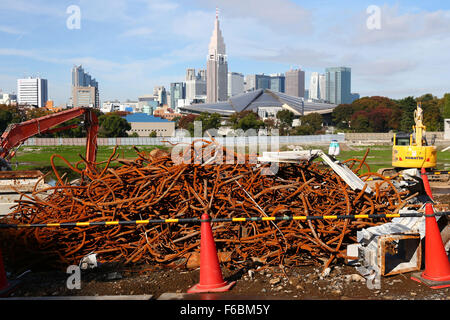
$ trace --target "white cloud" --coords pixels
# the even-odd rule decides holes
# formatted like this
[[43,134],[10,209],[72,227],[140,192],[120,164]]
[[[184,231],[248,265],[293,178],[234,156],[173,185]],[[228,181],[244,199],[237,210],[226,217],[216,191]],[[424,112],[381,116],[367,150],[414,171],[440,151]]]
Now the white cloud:
[[22,35],[26,33],[16,28],[10,26],[6,26],[0,25],[0,32],[16,35]]
[[119,33],[119,37],[137,37],[148,36],[154,33],[154,31],[152,28],[146,27],[139,27],[141,28],[136,28],[128,30],[120,34]]
[[305,34],[312,31],[312,23],[311,14],[309,11],[290,0],[279,0],[275,1],[271,0],[219,0],[215,1],[205,0],[196,0],[196,2],[204,8],[214,10],[215,6],[218,6],[220,14],[227,17],[238,18],[254,18],[262,25],[264,25],[280,33],[297,34]]
[[384,5],[381,9],[380,13],[381,17],[381,28],[377,29],[369,30],[365,22],[368,16],[365,12],[360,14],[356,19],[352,25],[356,26],[355,31],[349,39],[352,44],[357,45],[370,45],[397,44],[402,44],[407,41],[423,39],[427,39],[434,37],[445,39],[450,37],[450,11],[437,10],[433,12],[426,11],[422,11],[411,13],[409,12],[401,14],[398,6],[392,6]]

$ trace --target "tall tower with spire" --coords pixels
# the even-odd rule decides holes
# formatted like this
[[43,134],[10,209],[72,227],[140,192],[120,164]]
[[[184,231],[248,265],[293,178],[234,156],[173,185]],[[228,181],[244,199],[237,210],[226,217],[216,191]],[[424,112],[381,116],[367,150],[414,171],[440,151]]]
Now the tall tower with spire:
[[209,46],[209,50],[207,60],[207,74],[206,78],[207,82],[207,94],[206,103],[214,103],[220,101],[226,101],[228,97],[228,69],[227,58],[224,40],[219,26],[218,9],[216,9],[216,14],[215,25]]

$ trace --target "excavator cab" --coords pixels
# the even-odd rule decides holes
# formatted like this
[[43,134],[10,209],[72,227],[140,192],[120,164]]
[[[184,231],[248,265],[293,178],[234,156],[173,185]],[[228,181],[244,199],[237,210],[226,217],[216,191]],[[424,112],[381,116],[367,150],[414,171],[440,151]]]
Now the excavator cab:
[[411,134],[403,133],[396,133],[398,134],[394,134],[394,136],[392,140],[393,142],[393,146],[407,146],[411,144]]

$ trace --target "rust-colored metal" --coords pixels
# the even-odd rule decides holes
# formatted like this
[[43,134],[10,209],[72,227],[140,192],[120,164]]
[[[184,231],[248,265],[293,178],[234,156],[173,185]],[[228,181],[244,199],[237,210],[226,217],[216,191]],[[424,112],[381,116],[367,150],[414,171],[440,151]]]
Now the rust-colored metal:
[[[51,162],[57,178],[56,186],[45,189],[51,193],[44,199],[38,199],[39,190],[21,198],[8,218],[9,223],[37,223],[130,220],[178,218],[199,218],[205,211],[212,217],[249,217],[295,215],[326,215],[389,214],[398,211],[410,194],[397,191],[390,180],[383,177],[382,183],[376,183],[374,195],[351,190],[339,176],[318,162],[305,162],[298,164],[280,163],[277,175],[262,175],[262,168],[250,163],[250,156],[233,153],[235,159],[245,159],[244,163],[227,164],[227,149],[211,141],[198,139],[181,152],[190,163],[175,164],[168,153],[159,151],[147,153],[136,148],[137,158],[133,160],[118,159],[116,148],[107,161],[88,166],[83,170],[73,166],[59,155],[52,156]],[[142,263],[155,263],[176,267],[185,267],[190,256],[200,248],[200,225],[172,224],[70,228],[44,228],[8,230],[3,233],[5,248],[12,260],[30,263],[45,260],[47,264],[51,261],[57,264],[77,264],[87,254],[95,252],[99,262]],[[386,219],[372,220],[368,219],[348,220],[273,221],[236,223],[215,223],[212,227],[218,251],[228,258],[223,263],[229,267],[236,267],[247,261],[269,265],[308,265],[314,263],[327,267],[341,258],[346,258],[346,244],[355,242],[358,229],[386,222]],[[70,183],[56,172],[53,158],[60,158],[75,172],[81,176],[79,185]],[[223,157],[222,164],[204,164],[213,158]],[[205,148],[214,148],[207,159],[202,158]],[[365,166],[366,154],[355,172]],[[364,179],[376,174],[367,173],[360,176]]]

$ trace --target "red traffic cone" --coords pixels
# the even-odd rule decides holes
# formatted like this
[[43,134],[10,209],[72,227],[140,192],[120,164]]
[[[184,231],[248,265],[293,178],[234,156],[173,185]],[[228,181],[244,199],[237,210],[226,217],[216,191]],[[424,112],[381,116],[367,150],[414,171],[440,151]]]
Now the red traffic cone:
[[[209,221],[202,221],[201,226],[200,260],[200,282],[192,287],[186,292],[191,293],[216,292],[224,292],[229,290],[235,283],[235,281],[228,283],[223,279],[217,254],[211,226]],[[203,220],[209,220],[209,215],[205,213],[201,218]]]
[[450,263],[445,250],[435,216],[431,216],[434,214],[433,208],[431,203],[427,203],[425,212],[426,216],[425,255],[425,270],[421,273],[416,273],[411,276],[411,279],[423,283],[433,289],[437,289],[441,288],[450,287]]
[[427,174],[426,176],[426,172],[425,168],[421,168],[421,174],[425,190],[427,194],[431,199],[432,200],[434,200],[432,194],[431,188],[429,182]]

